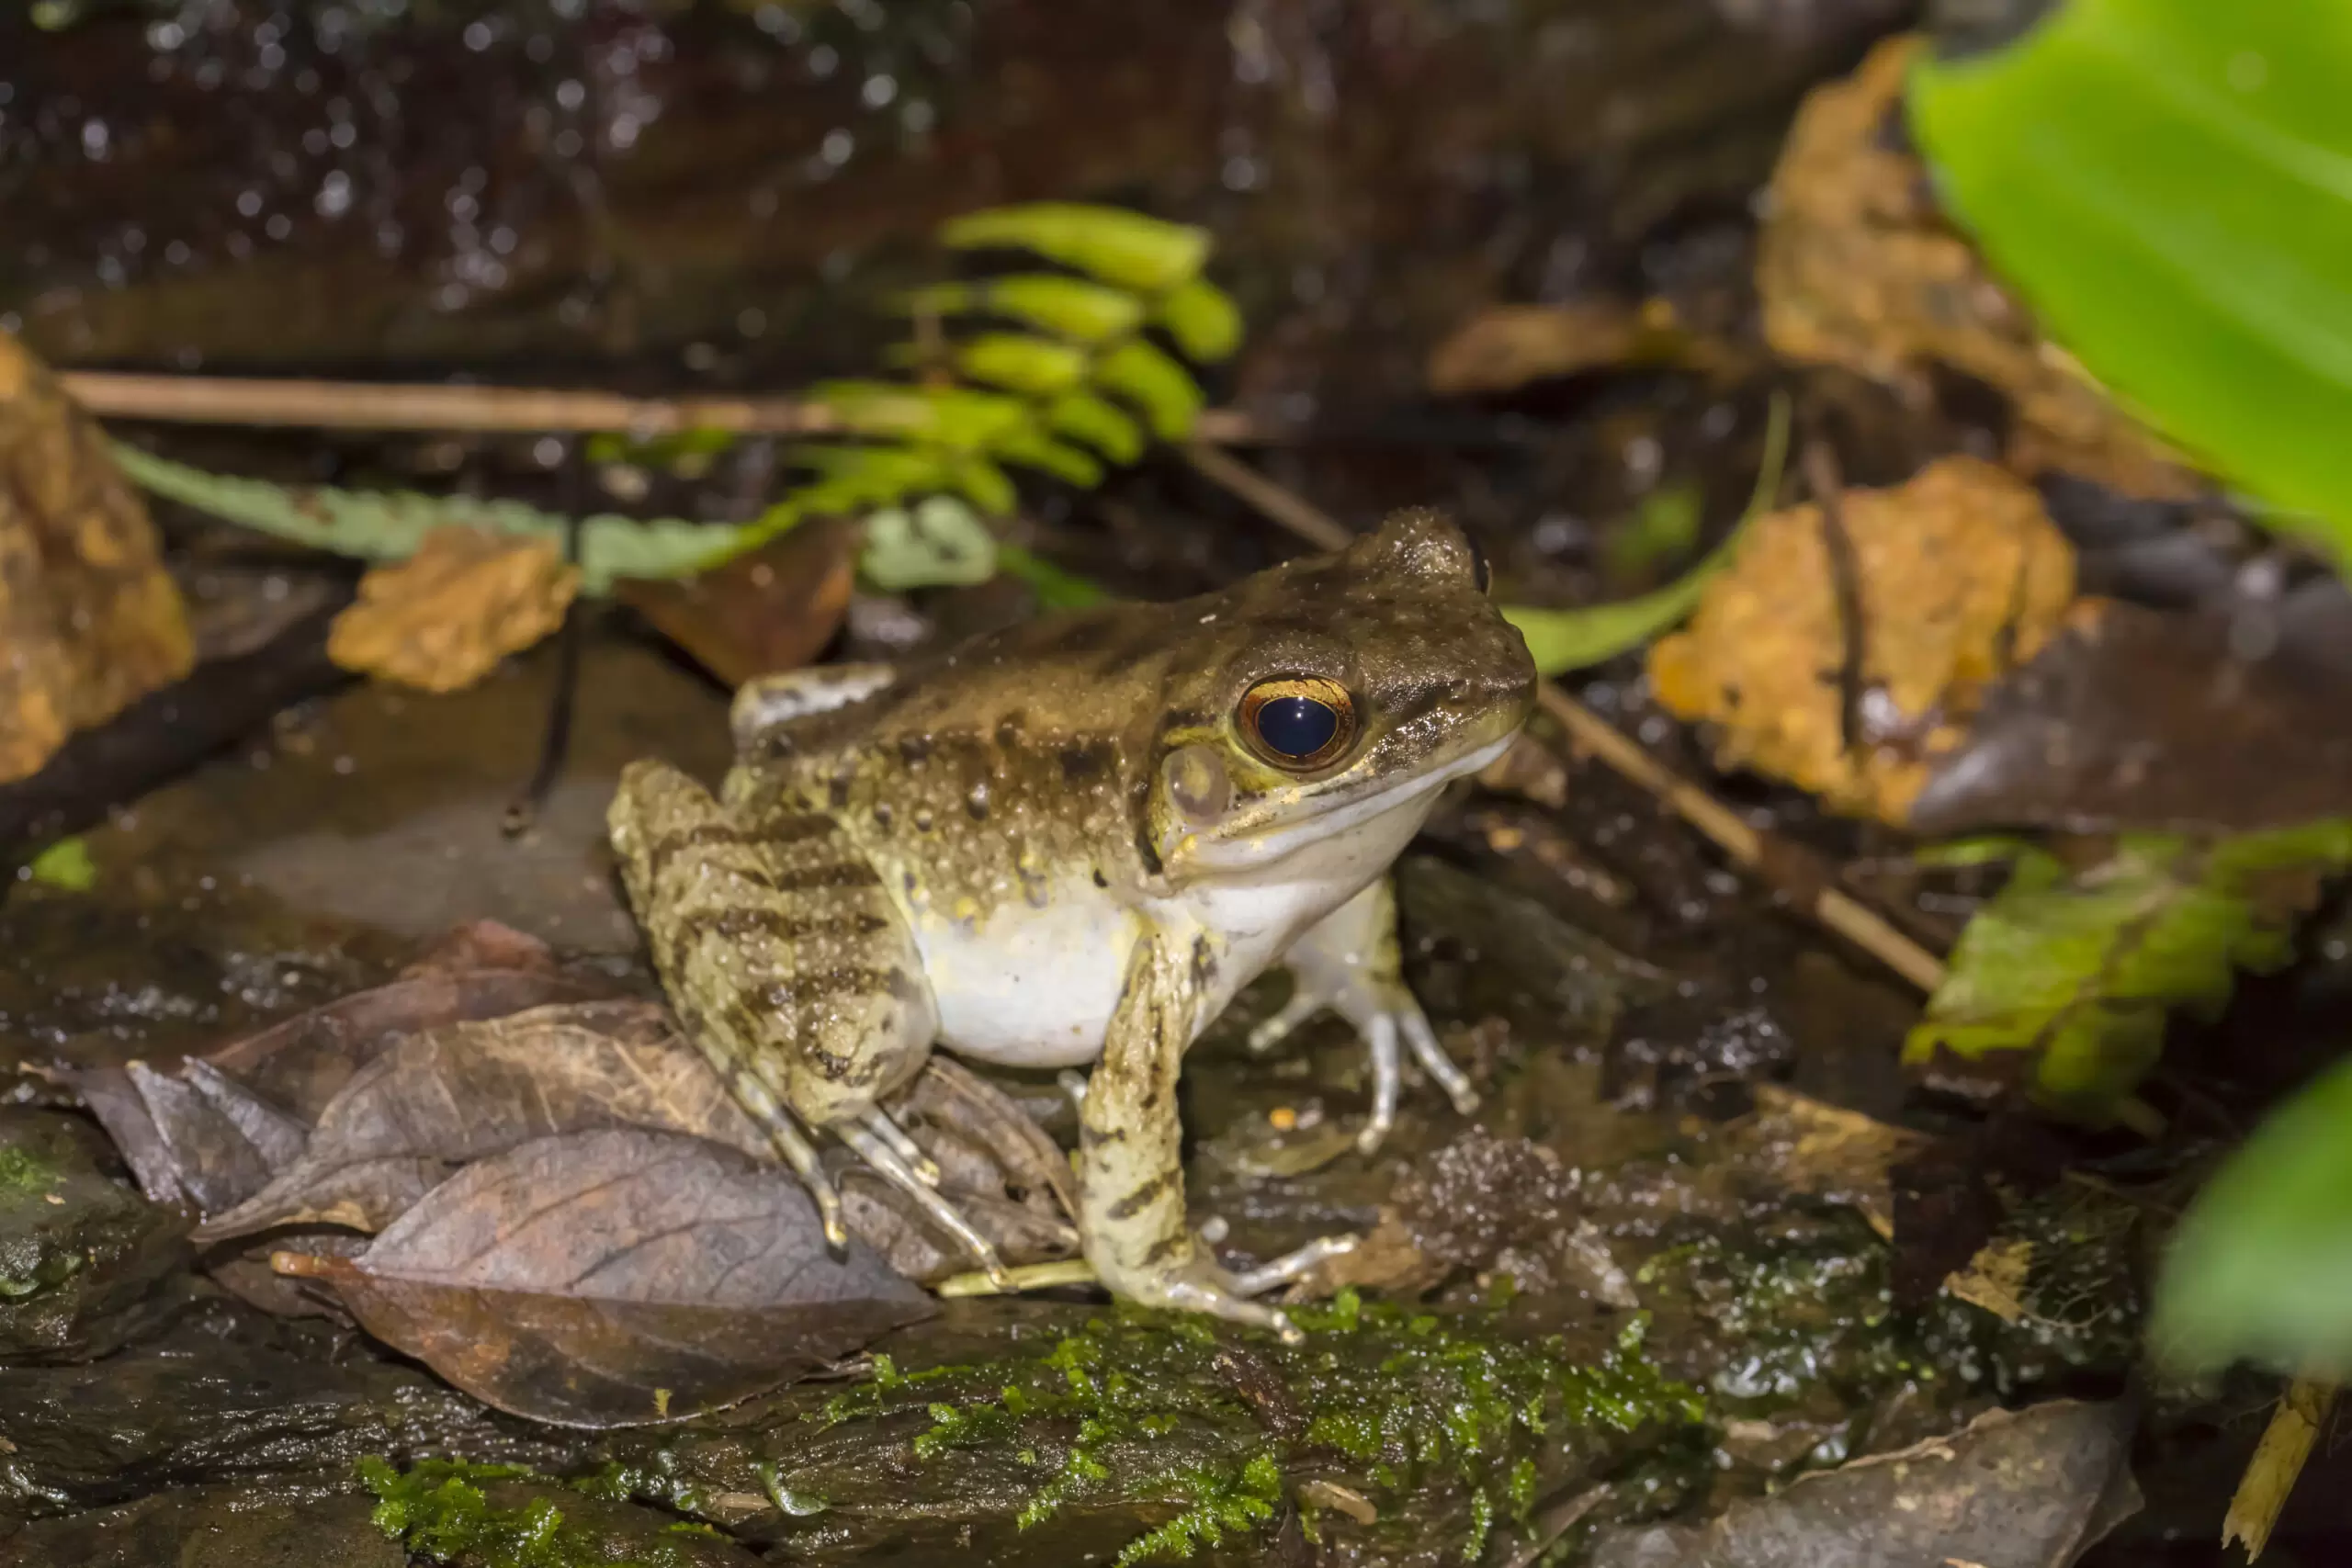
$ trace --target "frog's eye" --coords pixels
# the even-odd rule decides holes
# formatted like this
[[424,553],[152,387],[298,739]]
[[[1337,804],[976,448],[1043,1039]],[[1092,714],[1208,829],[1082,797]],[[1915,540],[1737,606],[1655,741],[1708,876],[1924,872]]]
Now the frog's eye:
[[1470,539],[1464,536],[1470,552],[1475,586],[1481,594],[1487,592],[1490,586],[1491,575],[1488,558],[1475,539]]
[[1355,738],[1356,721],[1351,697],[1340,683],[1318,677],[1283,677],[1262,681],[1244,694],[1238,711],[1240,729],[1255,749],[1271,762],[1289,770],[1305,771],[1318,767],[1343,753]]

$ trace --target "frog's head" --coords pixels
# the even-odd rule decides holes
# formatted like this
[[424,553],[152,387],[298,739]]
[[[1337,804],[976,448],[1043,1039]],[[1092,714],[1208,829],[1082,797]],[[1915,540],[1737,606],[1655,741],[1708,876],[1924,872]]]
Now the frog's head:
[[1177,609],[1193,619],[1166,678],[1166,703],[1154,739],[1148,838],[1171,880],[1249,873],[1315,844],[1344,849],[1350,840],[1391,855],[1418,827],[1442,784],[1498,757],[1530,714],[1536,675],[1523,639],[1487,597],[1486,562],[1464,534],[1436,512],[1397,512],[1377,531],[1336,554],[1294,560]]

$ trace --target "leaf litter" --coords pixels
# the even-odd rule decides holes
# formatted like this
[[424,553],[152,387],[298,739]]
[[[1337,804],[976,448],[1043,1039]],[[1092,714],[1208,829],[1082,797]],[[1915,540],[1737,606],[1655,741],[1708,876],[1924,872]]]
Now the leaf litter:
[[934,1312],[931,1298],[861,1240],[835,1258],[807,1190],[786,1168],[703,1139],[631,1127],[535,1138],[469,1165],[426,1194],[355,1258],[282,1253],[272,1261],[280,1272],[326,1280],[365,1328],[496,1408],[557,1424],[603,1427],[684,1419],[820,1371],[883,1333]]
[[[77,1076],[87,1100],[153,1189],[209,1216],[196,1235],[216,1280],[249,1303],[276,1314],[347,1315],[488,1404],[548,1421],[592,1427],[683,1418],[813,1372],[931,1308],[919,1285],[960,1270],[964,1253],[894,1190],[843,1170],[845,1211],[855,1238],[846,1257],[830,1253],[808,1197],[660,1003],[604,994],[561,974],[536,941],[488,922],[460,929],[393,981],[164,1070],[146,1063]],[[943,1187],[1012,1262],[1045,1261],[1075,1252],[1075,1198],[1065,1156],[1017,1104],[975,1073],[935,1056],[891,1109],[943,1171]]]

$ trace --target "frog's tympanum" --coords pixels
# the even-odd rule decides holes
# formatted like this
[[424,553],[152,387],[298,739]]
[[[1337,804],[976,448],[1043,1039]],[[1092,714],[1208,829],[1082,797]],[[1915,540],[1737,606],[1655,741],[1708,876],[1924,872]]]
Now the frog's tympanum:
[[1486,597],[1485,565],[1460,531],[1433,513],[1405,512],[1337,555],[1295,560],[1200,599],[1054,615],[983,637],[920,667],[833,666],[751,682],[733,708],[738,759],[718,798],[664,763],[634,763],[610,809],[611,836],[663,984],[689,1032],[813,1192],[831,1235],[845,1234],[811,1135],[834,1134],[1001,1275],[994,1251],[929,1184],[935,1173],[879,1106],[939,1046],[984,1062],[1047,1069],[1097,1063],[1082,1094],[1080,1166],[1083,1249],[1102,1282],[1124,1296],[1294,1330],[1280,1312],[1250,1299],[1351,1244],[1327,1240],[1244,1275],[1227,1272],[1186,1224],[1176,1086],[1184,1050],[1253,976],[1278,964],[1293,971],[1295,998],[1252,1042],[1262,1047],[1327,1004],[1353,1023],[1370,1050],[1374,1105],[1363,1144],[1375,1145],[1396,1112],[1401,1043],[1464,1110],[1476,1100],[1401,980],[1388,869],[1449,782],[1499,756],[1529,713],[1535,676],[1522,640]]

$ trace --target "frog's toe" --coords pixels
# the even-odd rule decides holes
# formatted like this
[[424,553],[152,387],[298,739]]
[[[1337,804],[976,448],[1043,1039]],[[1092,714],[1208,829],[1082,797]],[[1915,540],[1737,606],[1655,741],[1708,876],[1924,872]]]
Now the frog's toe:
[[1416,1004],[1397,1016],[1406,1040],[1419,1064],[1443,1089],[1457,1111],[1465,1116],[1475,1113],[1481,1100],[1465,1073],[1449,1056],[1427,1019]]
[[865,1111],[861,1119],[866,1128],[899,1156],[919,1180],[928,1187],[937,1188],[943,1179],[938,1164],[879,1107]]
[[1254,1296],[1299,1279],[1327,1260],[1353,1252],[1361,1244],[1361,1238],[1351,1234],[1321,1237],[1260,1267],[1232,1276],[1232,1289],[1243,1296]]
[[859,1157],[913,1201],[923,1213],[961,1245],[994,1286],[1008,1292],[1017,1288],[993,1245],[948,1201],[921,1177],[890,1143],[866,1126],[853,1122],[836,1125],[835,1131]]
[[1302,976],[1296,980],[1291,996],[1276,1012],[1256,1025],[1250,1032],[1247,1043],[1251,1052],[1263,1053],[1289,1036],[1303,1023],[1333,1002],[1334,998],[1317,988],[1310,987]]
[[1227,1281],[1189,1276],[1171,1280],[1151,1296],[1150,1304],[1193,1312],[1272,1330],[1286,1343],[1300,1344],[1305,1337],[1284,1312],[1250,1299]]

